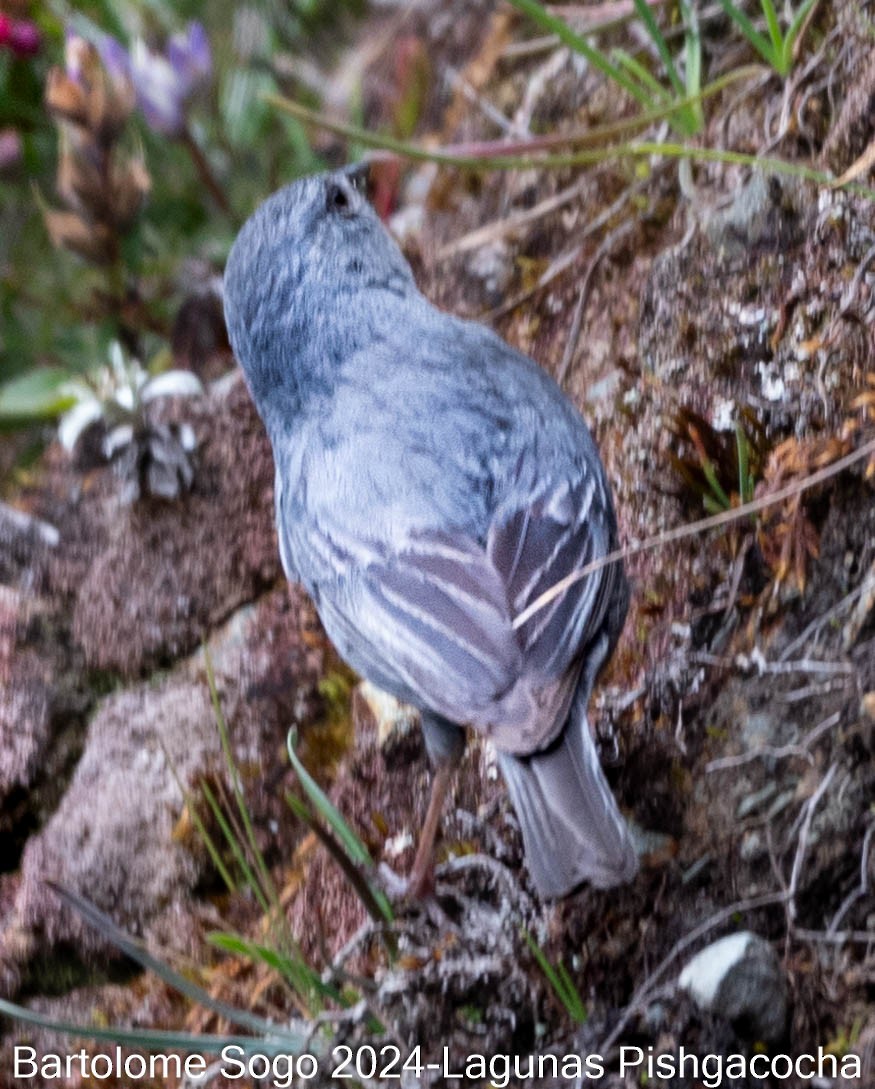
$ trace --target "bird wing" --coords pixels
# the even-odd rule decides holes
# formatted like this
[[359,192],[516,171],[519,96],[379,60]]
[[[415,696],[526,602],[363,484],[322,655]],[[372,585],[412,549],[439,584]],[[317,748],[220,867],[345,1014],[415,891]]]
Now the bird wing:
[[[308,555],[297,563],[304,571],[318,566],[324,575],[311,587],[325,627],[340,653],[362,674],[401,698],[458,723],[471,722],[508,751],[533,751],[549,743],[562,727],[587,648],[598,646],[599,665],[614,637],[605,640],[604,630],[620,568],[612,567],[589,576],[515,630],[512,621],[535,598],[568,573],[610,550],[613,534],[612,517],[601,477],[589,472],[575,482],[561,481],[522,503],[509,503],[496,511],[485,545],[459,532],[407,531],[400,545],[346,540],[340,528],[320,521],[319,532],[294,533],[296,548],[284,543],[284,557],[306,547]],[[331,523],[337,516],[323,509]]]
[[358,670],[402,697],[456,722],[466,722],[483,714],[515,683],[523,668],[521,649],[512,626],[504,584],[480,544],[463,535],[430,531],[408,534],[404,545],[388,555],[374,555],[366,565],[350,570],[333,589],[323,588],[319,595],[319,610],[330,636]]
[[[610,502],[601,472],[585,470],[574,479],[552,483],[522,504],[512,503],[499,513],[491,525],[487,541],[487,553],[505,588],[512,617],[518,616],[541,595],[565,577],[611,551],[616,543],[616,531]],[[626,585],[620,565],[611,565],[584,578],[534,614],[518,631],[528,671],[539,678],[559,677],[602,636],[605,626],[618,626],[612,608],[619,594],[619,626],[625,617]],[[608,632],[611,645],[620,632]]]

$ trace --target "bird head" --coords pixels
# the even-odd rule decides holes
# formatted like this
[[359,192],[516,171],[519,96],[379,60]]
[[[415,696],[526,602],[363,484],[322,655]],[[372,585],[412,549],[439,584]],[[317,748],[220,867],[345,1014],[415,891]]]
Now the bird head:
[[366,197],[367,169],[359,166],[299,179],[268,198],[245,223],[231,249],[224,277],[225,316],[232,346],[245,371],[258,408],[267,421],[268,405],[294,386],[300,396],[330,380],[330,368],[359,345],[386,309],[385,296],[404,296],[416,290],[409,266]]

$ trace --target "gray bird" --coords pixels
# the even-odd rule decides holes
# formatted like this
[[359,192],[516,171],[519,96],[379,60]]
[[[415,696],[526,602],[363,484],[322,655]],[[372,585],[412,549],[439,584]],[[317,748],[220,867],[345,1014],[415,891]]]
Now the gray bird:
[[515,629],[514,617],[562,577],[617,547],[617,532],[611,497],[596,447],[579,413],[547,374],[485,327],[440,312],[416,288],[410,267],[363,194],[360,171],[348,170],[304,178],[270,196],[244,225],[231,251],[224,279],[225,311],[231,342],[271,441],[276,465],[276,515],[281,557],[286,575],[306,587],[337,650],[360,675],[421,711],[425,742],[436,774],[411,881],[411,889],[422,892],[429,879],[433,841],[451,774],[464,749],[464,724],[492,739],[520,823],[529,870],[542,897],[560,897],[585,880],[602,888],[632,880],[638,861],[625,823],[605,780],[586,718],[593,682],[614,648],[627,612],[628,587],[619,563],[587,576]]

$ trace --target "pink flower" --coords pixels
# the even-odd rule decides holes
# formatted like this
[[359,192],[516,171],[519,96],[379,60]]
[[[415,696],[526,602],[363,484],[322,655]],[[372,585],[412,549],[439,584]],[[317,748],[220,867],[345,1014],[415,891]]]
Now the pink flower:
[[39,51],[41,44],[41,36],[39,30],[34,23],[26,20],[16,20],[0,14],[0,46],[4,46],[11,50],[17,57],[27,57],[35,55]]
[[23,153],[23,147],[21,135],[16,129],[8,127],[0,130],[0,172],[16,165],[21,161]]

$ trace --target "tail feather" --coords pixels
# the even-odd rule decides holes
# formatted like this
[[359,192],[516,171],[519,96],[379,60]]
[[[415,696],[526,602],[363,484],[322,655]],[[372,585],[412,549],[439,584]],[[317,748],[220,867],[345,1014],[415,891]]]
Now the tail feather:
[[606,782],[587,720],[585,704],[577,699],[561,737],[545,751],[524,757],[499,752],[499,763],[521,826],[528,867],[541,897],[559,898],[584,881],[603,889],[631,881],[638,869],[638,858],[625,821]]

